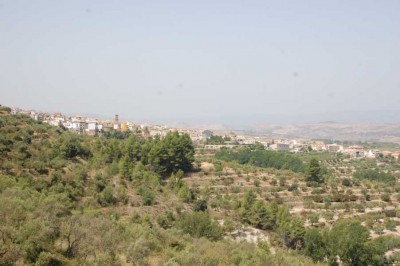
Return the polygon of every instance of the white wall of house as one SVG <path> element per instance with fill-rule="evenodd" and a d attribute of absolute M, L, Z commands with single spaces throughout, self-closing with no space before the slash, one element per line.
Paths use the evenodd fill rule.
<path fill-rule="evenodd" d="M 89 122 L 87 125 L 87 129 L 90 130 L 97 130 L 97 122 Z"/>

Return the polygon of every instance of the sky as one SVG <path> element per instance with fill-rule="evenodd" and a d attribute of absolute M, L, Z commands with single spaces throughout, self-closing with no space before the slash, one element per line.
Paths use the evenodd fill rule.
<path fill-rule="evenodd" d="M 198 118 L 248 117 L 272 114 L 293 115 L 345 111 L 398 110 L 400 97 L 400 0 L 377 0 L 326 1 L 314 0 L 244 1 L 228 0 L 108 1 L 74 1 L 39 1 L 0 0 L 0 104 L 10 106 L 68 113 L 96 114 L 110 116 L 118 113 L 121 118 L 163 121 L 187 121 Z"/>

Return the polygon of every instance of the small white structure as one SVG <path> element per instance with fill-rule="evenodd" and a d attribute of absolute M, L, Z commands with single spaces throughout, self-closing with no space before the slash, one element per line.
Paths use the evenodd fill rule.
<path fill-rule="evenodd" d="M 279 151 L 290 151 L 290 144 L 284 143 L 277 143 L 270 145 L 270 147 L 272 150 Z"/>
<path fill-rule="evenodd" d="M 339 152 L 343 151 L 343 146 L 336 144 L 327 144 L 326 147 L 327 151 L 330 152 Z"/>

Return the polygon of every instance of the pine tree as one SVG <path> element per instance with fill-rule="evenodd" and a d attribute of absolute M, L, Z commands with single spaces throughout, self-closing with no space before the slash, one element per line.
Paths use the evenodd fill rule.
<path fill-rule="evenodd" d="M 321 168 L 319 163 L 317 159 L 316 158 L 312 158 L 310 161 L 310 162 L 306 171 L 306 181 L 309 182 L 314 182 L 319 183 L 323 182 L 323 181 L 321 173 Z"/>

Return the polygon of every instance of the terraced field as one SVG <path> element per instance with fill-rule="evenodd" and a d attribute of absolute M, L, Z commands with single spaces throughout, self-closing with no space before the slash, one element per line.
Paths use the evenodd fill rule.
<path fill-rule="evenodd" d="M 256 167 L 248 165 L 241 165 L 235 162 L 216 161 L 211 155 L 201 163 L 199 172 L 191 173 L 184 179 L 187 185 L 197 193 L 208 196 L 215 213 L 234 214 L 235 204 L 242 199 L 245 192 L 250 189 L 255 191 L 258 198 L 268 204 L 274 201 L 289 206 L 289 212 L 302 218 L 306 227 L 325 227 L 330 228 L 337 220 L 345 218 L 359 218 L 370 231 L 373 237 L 388 235 L 400 236 L 400 221 L 399 200 L 400 184 L 397 180 L 390 183 L 385 183 L 368 180 L 357 180 L 352 177 L 358 170 L 367 169 L 380 169 L 396 176 L 399 174 L 398 165 L 394 164 L 381 163 L 374 160 L 353 160 L 344 158 L 336 159 L 328 159 L 320 161 L 322 167 L 326 168 L 325 182 L 317 187 L 308 187 L 303 173 L 295 173 L 291 171 Z"/>

